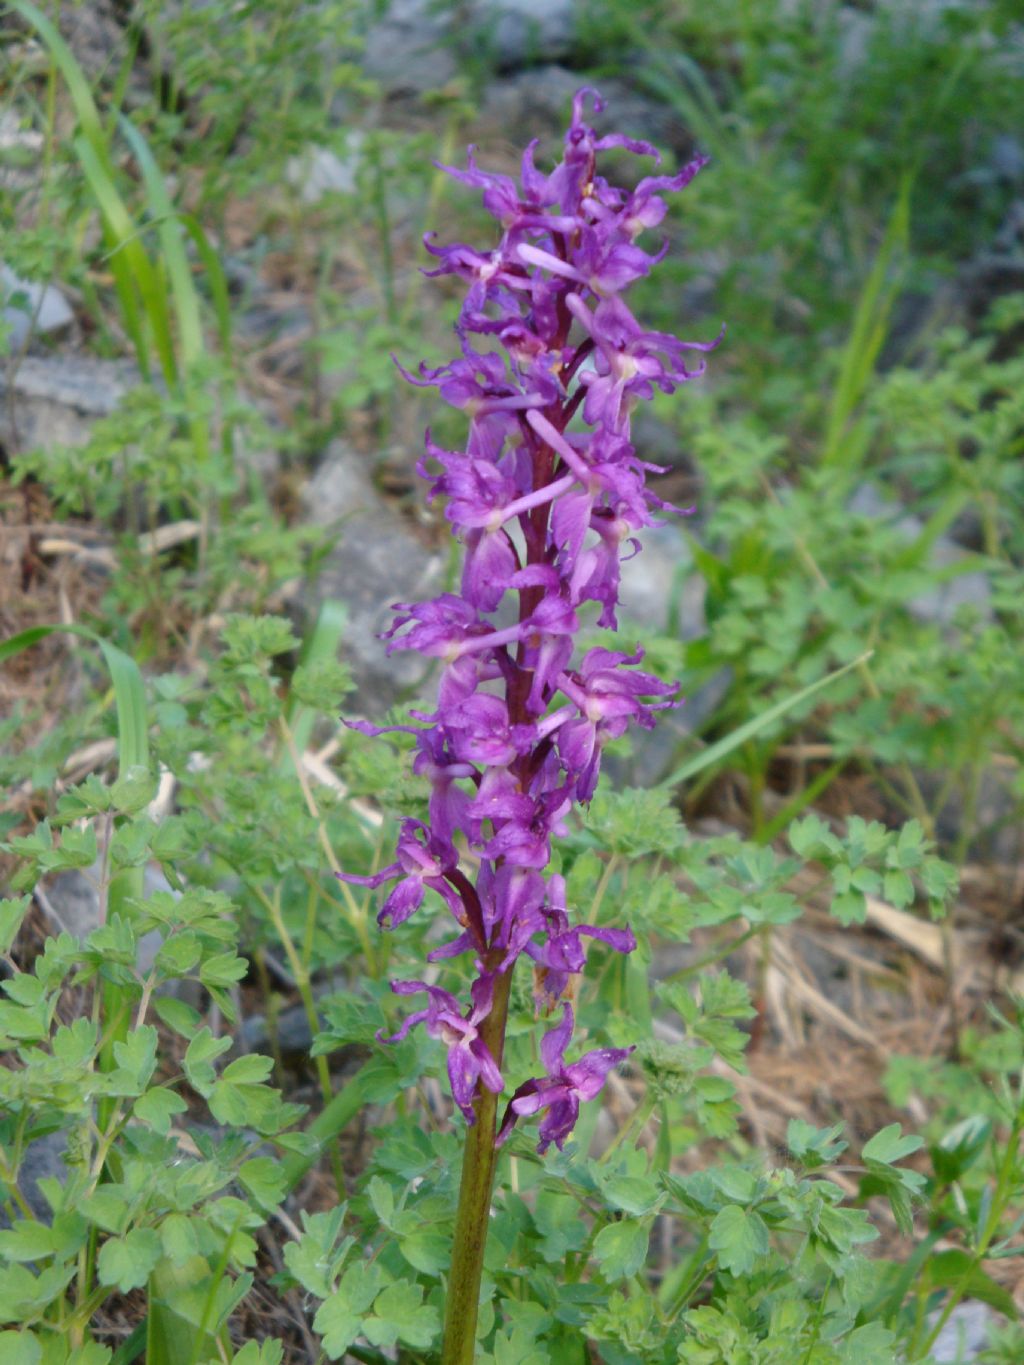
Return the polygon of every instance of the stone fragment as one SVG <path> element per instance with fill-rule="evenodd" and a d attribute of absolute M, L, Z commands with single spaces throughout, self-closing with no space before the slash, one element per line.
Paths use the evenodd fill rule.
<path fill-rule="evenodd" d="M 75 316 L 63 295 L 57 287 L 24 280 L 5 264 L 0 261 L 0 300 L 7 347 L 10 352 L 18 352 L 24 347 L 31 335 L 50 335 L 60 332 L 73 322 Z"/>
<path fill-rule="evenodd" d="M 402 518 L 383 499 L 372 484 L 368 458 L 338 439 L 329 448 L 326 457 L 303 494 L 311 519 L 321 525 L 339 524 L 336 546 L 324 560 L 316 587 L 316 602 L 309 604 L 314 614 L 323 598 L 341 599 L 349 610 L 342 647 L 352 666 L 367 714 L 377 715 L 403 688 L 416 687 L 426 675 L 424 659 L 409 650 L 387 655 L 379 634 L 392 624 L 391 604 L 396 601 L 417 601 L 442 592 L 446 558 L 424 545 Z"/>
<path fill-rule="evenodd" d="M 102 360 L 86 356 L 37 357 L 27 356 L 17 365 L 12 380 L 0 366 L 0 443 L 9 453 L 41 447 L 74 446 L 86 443 L 95 420 L 110 415 L 127 392 L 139 383 L 138 373 L 130 362 Z"/>

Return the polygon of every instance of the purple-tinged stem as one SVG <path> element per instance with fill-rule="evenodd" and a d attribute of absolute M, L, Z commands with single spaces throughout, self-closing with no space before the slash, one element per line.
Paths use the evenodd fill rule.
<path fill-rule="evenodd" d="M 480 1289 L 496 1158 L 495 1138 L 498 1096 L 480 1085 L 474 1107 L 476 1121 L 467 1131 L 451 1264 L 445 1308 L 445 1322 L 441 1365 L 474 1365 Z M 495 977 L 493 1002 L 490 1013 L 480 1025 L 480 1036 L 500 1068 L 502 1062 L 511 980 L 511 969 Z"/>

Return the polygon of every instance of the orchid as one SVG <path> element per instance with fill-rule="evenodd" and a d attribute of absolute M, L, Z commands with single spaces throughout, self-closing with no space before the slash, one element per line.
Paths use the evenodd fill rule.
<path fill-rule="evenodd" d="M 644 328 L 619 296 L 654 268 L 666 249 L 644 250 L 635 240 L 665 217 L 663 194 L 684 188 L 704 163 L 694 160 L 677 175 L 647 177 L 631 192 L 612 186 L 597 172 L 597 153 L 614 147 L 659 160 L 653 147 L 618 134 L 598 136 L 585 120 L 585 108 L 604 109 L 597 93 L 585 88 L 575 97 L 562 160 L 548 176 L 536 168 L 532 144 L 523 156 L 520 182 L 479 169 L 470 150 L 468 170 L 441 168 L 482 193 L 484 207 L 500 225 L 500 241 L 490 249 L 425 242 L 438 264 L 426 274 L 458 276 L 469 286 L 455 329 L 461 353 L 445 365 L 398 366 L 405 378 L 465 414 L 469 424 L 464 450 L 444 450 L 429 436 L 418 469 L 465 549 L 461 588 L 420 603 L 396 603 L 386 649 L 415 651 L 441 662 L 436 709 L 413 714 L 419 751 L 414 769 L 430 781 L 429 827 L 405 820 L 395 861 L 370 878 L 346 877 L 371 887 L 395 882 L 378 916 L 383 925 L 397 926 L 436 893 L 456 921 L 457 935 L 429 954 L 431 962 L 469 956 L 475 973 L 469 1006 L 423 980 L 393 982 L 398 995 L 427 992 L 429 1005 L 408 1017 L 390 1041 L 404 1038 L 417 1023 L 446 1044 L 453 1099 L 469 1124 L 446 1341 L 459 1361 L 469 1348 L 495 1148 L 519 1122 L 540 1114 L 538 1150 L 567 1142 L 583 1102 L 593 1099 L 632 1048 L 594 1049 L 573 1063 L 565 1061 L 576 1021 L 570 999 L 585 964 L 585 937 L 625 954 L 636 946 L 630 928 L 574 923 L 560 876 L 546 876 L 554 840 L 564 835 L 573 809 L 590 801 L 598 783 L 603 747 L 634 723 L 649 729 L 658 710 L 679 704 L 675 687 L 638 668 L 644 653 L 592 649 L 573 662 L 584 609 L 596 603 L 599 626 L 615 629 L 621 562 L 641 549 L 637 534 L 672 509 L 645 486 L 653 466 L 638 456 L 630 435 L 634 405 L 697 378 L 715 341 L 693 342 Z M 512 973 L 523 956 L 532 964 L 538 1010 L 562 1009 L 561 1021 L 540 1042 L 544 1073 L 517 1085 L 497 1133 L 496 1098 L 504 1089 L 503 1050 Z"/>
<path fill-rule="evenodd" d="M 596 92 L 581 89 L 574 101 L 563 161 L 546 177 L 534 165 L 534 147 L 526 149 L 520 183 L 479 169 L 471 151 L 467 170 L 443 169 L 483 193 L 484 206 L 503 229 L 498 247 L 438 246 L 428 233 L 426 248 L 438 259 L 429 275 L 457 275 L 469 284 L 456 330 L 462 354 L 439 368 L 422 363 L 404 377 L 417 386 L 436 386 L 441 399 L 470 417 L 465 451 L 442 450 L 428 435 L 418 472 L 428 481 L 430 499 L 444 498 L 446 518 L 466 547 L 461 590 L 425 602 L 396 604 L 387 650 L 413 650 L 444 662 L 433 714 L 418 713 L 416 770 L 431 781 L 430 828 L 405 820 L 395 861 L 371 878 L 346 878 L 372 887 L 396 880 L 379 914 L 381 925 L 395 926 L 417 911 L 431 890 L 441 898 L 462 930 L 457 938 L 429 956 L 474 954 L 476 1003 L 464 1018 L 453 1002 L 441 1009 L 437 989 L 405 981 L 396 990 L 431 989 L 431 1007 L 411 1017 L 445 1040 L 451 1052 L 480 1059 L 465 1040 L 494 1010 L 495 980 L 504 980 L 520 955 L 529 956 L 541 980 L 538 997 L 548 1009 L 583 968 L 582 933 L 625 953 L 635 945 L 630 930 L 570 924 L 559 877 L 544 881 L 553 839 L 564 833 L 573 806 L 590 801 L 598 782 L 603 746 L 633 723 L 650 728 L 659 709 L 677 704 L 675 688 L 637 667 L 644 655 L 593 649 L 572 665 L 574 639 L 581 628 L 580 607 L 599 604 L 599 625 L 614 628 L 623 546 L 638 551 L 637 534 L 667 508 L 645 485 L 647 465 L 632 446 L 630 419 L 636 401 L 669 391 L 701 374 L 704 363 L 688 366 L 687 351 L 709 352 L 718 342 L 692 342 L 643 328 L 619 295 L 663 256 L 634 244 L 640 234 L 660 223 L 667 209 L 661 194 L 684 188 L 705 163 L 699 158 L 675 175 L 644 178 L 630 194 L 597 175 L 596 154 L 612 146 L 659 159 L 650 145 L 616 134 L 598 137 L 583 119 L 588 99 L 597 113 L 604 107 Z M 562 1058 L 573 1026 L 570 1010 L 541 1054 L 553 1060 L 547 1074 L 517 1092 L 503 1130 L 545 1105 L 559 1116 L 541 1125 L 540 1146 L 562 1144 L 578 1111 L 578 1099 L 598 1093 L 593 1067 L 585 1086 L 566 1081 Z M 498 1075 L 504 1026 L 495 1029 L 493 1069 L 461 1060 L 453 1073 L 453 1097 L 471 1125 L 477 1120 L 466 1077 L 489 1087 Z M 512 624 L 495 620 L 510 593 L 519 600 Z"/>

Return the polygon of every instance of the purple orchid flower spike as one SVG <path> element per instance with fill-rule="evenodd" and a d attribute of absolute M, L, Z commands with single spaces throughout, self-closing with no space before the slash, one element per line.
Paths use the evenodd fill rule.
<path fill-rule="evenodd" d="M 605 107 L 596 92 L 584 88 L 575 96 L 562 159 L 549 173 L 536 167 L 533 143 L 523 152 L 519 181 L 481 169 L 471 148 L 466 169 L 441 168 L 482 194 L 484 208 L 498 223 L 497 241 L 482 247 L 424 239 L 432 260 L 426 275 L 459 278 L 467 289 L 457 325 L 458 353 L 445 364 L 398 366 L 405 378 L 461 412 L 469 426 L 462 449 L 444 449 L 428 437 L 418 470 L 466 553 L 460 587 L 425 602 L 396 604 L 393 625 L 383 635 L 388 651 L 413 650 L 440 664 L 436 709 L 412 714 L 417 724 L 386 728 L 352 721 L 364 734 L 402 728 L 418 737 L 414 771 L 430 783 L 429 824 L 404 820 L 394 861 L 371 877 L 344 876 L 371 889 L 393 882 L 378 916 L 383 927 L 398 928 L 436 894 L 455 920 L 455 932 L 428 953 L 434 964 L 468 956 L 474 973 L 470 1004 L 423 980 L 394 983 L 396 994 L 427 993 L 428 1006 L 411 1014 L 389 1041 L 402 1039 L 416 1023 L 447 1045 L 452 1099 L 474 1128 L 466 1163 L 492 1158 L 511 977 L 521 957 L 532 967 L 537 1009 L 562 1008 L 561 1020 L 540 1043 L 545 1073 L 517 1086 L 499 1135 L 503 1142 L 517 1121 L 540 1114 L 539 1151 L 566 1142 L 580 1109 L 632 1049 L 598 1049 L 566 1062 L 574 1025 L 573 998 L 589 945 L 629 953 L 636 943 L 628 927 L 580 924 L 566 906 L 564 880 L 548 871 L 553 842 L 565 834 L 575 809 L 589 802 L 598 782 L 602 748 L 633 724 L 649 729 L 660 709 L 679 704 L 674 686 L 637 667 L 644 656 L 595 647 L 577 658 L 577 637 L 588 620 L 614 630 L 622 563 L 640 550 L 642 532 L 673 510 L 645 485 L 654 467 L 637 455 L 630 429 L 636 404 L 695 380 L 718 341 L 686 341 L 643 325 L 622 300 L 628 287 L 656 269 L 667 243 L 643 237 L 665 219 L 667 195 L 684 190 L 705 163 L 699 156 L 675 174 L 647 174 L 631 191 L 611 184 L 598 172 L 598 157 L 612 147 L 661 161 L 651 145 L 618 133 L 598 134 L 587 120 Z"/>

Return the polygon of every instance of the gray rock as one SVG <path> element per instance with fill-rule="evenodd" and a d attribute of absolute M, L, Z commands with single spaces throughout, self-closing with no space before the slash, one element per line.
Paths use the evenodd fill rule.
<path fill-rule="evenodd" d="M 102 923 L 98 882 L 100 868 L 98 863 L 86 871 L 71 870 L 55 874 L 36 887 L 34 895 L 54 933 L 66 932 L 82 941 Z M 163 942 L 162 935 L 155 929 L 141 936 L 137 943 L 136 964 L 139 971 L 145 973 L 149 971 Z M 197 982 L 189 980 L 167 982 L 159 993 L 171 995 L 198 1006 L 202 992 Z M 178 896 L 157 867 L 146 865 L 143 876 L 143 898 L 162 891 Z"/>
<path fill-rule="evenodd" d="M 971 818 L 973 834 L 968 850 L 969 860 L 1000 864 L 1008 868 L 1018 866 L 1024 856 L 1024 824 L 1021 817 L 1021 795 L 1015 790 L 1012 770 L 991 767 L 982 772 Z M 966 794 L 963 782 L 957 781 L 936 817 L 936 833 L 947 848 L 955 845 L 968 819 L 965 802 Z M 927 801 L 932 804 L 945 786 L 945 774 L 940 771 L 916 771 L 918 783 Z"/>
<path fill-rule="evenodd" d="M 64 1185 L 67 1177 L 67 1167 L 64 1159 L 67 1148 L 67 1136 L 65 1132 L 57 1131 L 39 1137 L 32 1141 L 25 1150 L 18 1176 L 18 1187 L 24 1199 L 37 1219 L 48 1225 L 52 1219 L 52 1212 L 49 1204 L 39 1186 L 39 1180 L 51 1178 Z M 0 1228 L 8 1226 L 6 1215 L 0 1208 Z"/>
<path fill-rule="evenodd" d="M 5 264 L 0 261 L 0 299 L 3 303 L 2 314 L 7 333 L 7 345 L 12 352 L 19 352 L 32 334 L 49 335 L 60 332 L 73 322 L 74 314 L 61 292 L 54 285 L 43 285 L 23 280 Z"/>
<path fill-rule="evenodd" d="M 317 205 L 328 193 L 352 194 L 356 188 L 362 146 L 365 140 L 363 130 L 355 129 L 345 134 L 346 152 L 343 157 L 330 148 L 312 144 L 288 161 L 286 176 L 290 184 L 297 188 L 302 202 Z"/>
<path fill-rule="evenodd" d="M 0 443 L 9 451 L 25 450 L 40 446 L 84 445 L 95 421 L 112 413 L 126 393 L 140 382 L 138 374 L 131 362 L 101 360 L 85 356 L 66 357 L 26 357 L 17 365 L 12 380 L 0 366 Z"/>
<path fill-rule="evenodd" d="M 640 536 L 644 551 L 622 566 L 619 621 L 623 649 L 630 649 L 655 632 L 688 641 L 701 637 L 707 630 L 705 611 L 706 582 L 693 568 L 691 552 L 679 527 L 673 524 L 646 529 Z M 654 731 L 631 728 L 632 754 L 624 761 L 610 755 L 605 759 L 608 775 L 618 784 L 649 786 L 664 778 L 677 760 L 681 748 L 719 706 L 732 683 L 732 671 L 724 668 L 703 686 L 686 694 L 683 706 L 660 713 Z"/>
<path fill-rule="evenodd" d="M 435 0 L 391 0 L 381 17 L 367 32 L 363 60 L 364 70 L 381 86 L 384 96 L 421 95 L 443 87 L 458 74 L 457 52 L 463 50 L 488 59 L 498 70 L 511 71 L 538 60 L 564 57 L 571 51 L 575 35 L 575 0 L 475 0 L 460 6 L 438 4 Z"/>
<path fill-rule="evenodd" d="M 938 1365 L 967 1365 L 977 1359 L 980 1353 L 987 1346 L 989 1329 L 996 1317 L 992 1309 L 980 1301 L 964 1300 L 955 1308 L 932 1348 L 930 1359 Z M 933 1313 L 931 1321 L 936 1320 Z"/>
<path fill-rule="evenodd" d="M 34 449 L 85 445 L 96 422 L 111 415 L 128 393 L 142 382 L 138 371 L 130 360 L 108 361 L 84 355 L 54 356 L 25 356 L 14 368 L 12 376 L 0 365 L 0 444 L 9 454 Z M 276 449 L 255 448 L 240 439 L 235 442 L 236 463 L 268 479 L 280 468 Z M 257 406 L 257 400 L 249 398 L 250 406 Z"/>
<path fill-rule="evenodd" d="M 972 570 L 951 575 L 927 592 L 907 602 L 907 610 L 921 621 L 947 626 L 951 624 L 958 609 L 964 606 L 974 607 L 986 617 L 991 614 L 991 586 L 986 573 Z M 874 517 L 891 522 L 895 530 L 909 543 L 920 537 L 925 525 L 919 518 L 906 512 L 873 484 L 865 483 L 856 490 L 849 502 L 850 511 L 861 516 Z M 932 569 L 941 570 L 965 561 L 969 556 L 960 546 L 947 537 L 938 537 L 930 550 L 928 564 Z"/>
<path fill-rule="evenodd" d="M 397 513 L 390 508 L 373 486 L 367 459 L 340 440 L 332 443 L 323 462 L 303 494 L 311 519 L 320 525 L 340 524 L 337 544 L 322 564 L 313 611 L 325 597 L 341 599 L 349 610 L 343 645 L 371 713 L 394 700 L 397 690 L 419 685 L 428 667 L 412 650 L 387 655 L 379 634 L 391 624 L 390 603 L 432 597 L 442 590 L 446 559 L 423 544 Z"/>
<path fill-rule="evenodd" d="M 82 941 L 101 924 L 101 913 L 94 868 L 88 874 L 77 869 L 58 873 L 36 887 L 35 898 L 43 912 L 48 924 L 55 934 L 65 932 Z"/>
<path fill-rule="evenodd" d="M 625 625 L 634 623 L 648 631 L 670 631 L 687 641 L 703 634 L 706 628 L 704 609 L 706 583 L 692 567 L 692 556 L 686 541 L 678 527 L 670 523 L 664 526 L 647 528 L 638 537 L 643 551 L 622 565 L 620 599 Z M 669 608 L 674 606 L 673 619 L 669 620 Z"/>
<path fill-rule="evenodd" d="M 996 175 L 1012 184 L 1024 184 L 1024 146 L 1019 139 L 1004 133 L 996 136 L 993 141 L 988 161 Z"/>
<path fill-rule="evenodd" d="M 281 1011 L 276 1017 L 274 1030 L 278 1048 L 283 1056 L 308 1053 L 312 1045 L 313 1037 L 304 1005 L 297 1005 Z M 257 1014 L 246 1017 L 241 1024 L 241 1043 L 245 1051 L 269 1053 L 271 1046 L 271 1031 L 265 1016 Z M 320 1028 L 327 1027 L 322 1016 L 318 1016 Z"/>
<path fill-rule="evenodd" d="M 562 58 L 571 52 L 576 28 L 576 7 L 572 0 L 477 0 L 471 7 L 469 17 L 469 32 L 477 51 L 482 47 L 499 70 L 514 70 L 543 56 L 549 60 Z"/>
<path fill-rule="evenodd" d="M 422 94 L 443 86 L 455 76 L 458 67 L 453 52 L 445 46 L 449 31 L 449 20 L 432 0 L 391 0 L 382 19 L 371 27 L 367 35 L 363 56 L 364 70 L 380 85 L 384 95 Z"/>

